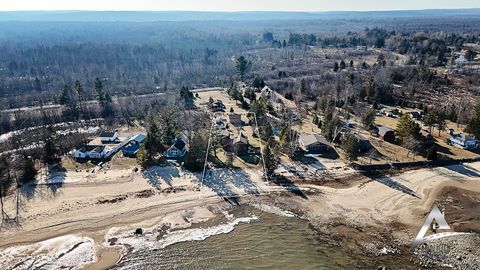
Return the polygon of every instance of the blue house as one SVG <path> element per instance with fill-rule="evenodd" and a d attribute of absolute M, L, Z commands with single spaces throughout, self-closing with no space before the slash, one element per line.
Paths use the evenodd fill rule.
<path fill-rule="evenodd" d="M 133 137 L 130 140 L 123 148 L 122 151 L 124 156 L 131 157 L 136 157 L 137 152 L 139 151 L 141 147 L 141 142 L 142 144 L 146 137 L 146 136 L 142 134 L 138 134 Z"/>
<path fill-rule="evenodd" d="M 182 158 L 185 154 L 187 149 L 187 145 L 184 140 L 180 139 L 182 138 L 177 138 L 176 140 L 175 138 L 173 145 L 164 152 L 163 155 L 167 158 L 171 158 L 175 159 L 178 158 Z"/>

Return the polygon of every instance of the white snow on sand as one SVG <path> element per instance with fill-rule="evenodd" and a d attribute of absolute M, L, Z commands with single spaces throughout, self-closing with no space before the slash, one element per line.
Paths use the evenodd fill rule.
<path fill-rule="evenodd" d="M 280 216 L 291 217 L 295 217 L 295 214 L 291 212 L 272 205 L 262 204 L 252 203 L 248 204 L 250 205 L 264 212 L 265 212 L 278 215 Z"/>
<path fill-rule="evenodd" d="M 0 250 L 0 269 L 13 269 L 17 270 L 24 269 L 62 269 L 66 268 L 71 269 L 78 269 L 85 265 L 96 261 L 96 253 L 93 239 L 87 237 L 83 237 L 72 235 L 67 235 L 28 245 L 20 246 L 16 246 Z"/>

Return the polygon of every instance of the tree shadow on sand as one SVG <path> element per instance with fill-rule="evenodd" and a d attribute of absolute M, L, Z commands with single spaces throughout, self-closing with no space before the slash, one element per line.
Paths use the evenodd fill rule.
<path fill-rule="evenodd" d="M 250 176 L 246 174 L 243 170 L 239 169 L 222 169 L 214 171 L 213 176 L 218 179 L 222 179 L 233 184 L 235 187 L 243 189 L 247 194 L 251 194 L 256 195 L 260 194 L 257 185 L 251 180 Z"/>
<path fill-rule="evenodd" d="M 373 176 L 369 176 L 367 175 L 371 180 L 375 181 L 391 188 L 399 191 L 416 198 L 421 199 L 413 190 L 403 184 L 396 181 L 388 176 L 384 175 Z"/>
<path fill-rule="evenodd" d="M 480 171 L 466 164 L 461 164 L 457 165 L 453 165 L 444 167 L 449 170 L 463 175 L 469 177 L 480 177 Z"/>
<path fill-rule="evenodd" d="M 305 193 L 301 191 L 301 189 L 297 186 L 290 180 L 284 176 L 282 175 L 276 174 L 269 177 L 269 180 L 273 183 L 286 189 L 295 195 L 296 195 L 306 200 L 308 200 L 308 198 Z"/>
<path fill-rule="evenodd" d="M 172 187 L 174 178 L 179 178 L 180 176 L 180 172 L 178 168 L 177 167 L 169 166 L 164 167 L 160 166 L 153 166 L 143 171 L 143 174 L 149 184 L 153 187 L 160 190 L 161 188 L 161 181 L 163 180 L 168 186 Z"/>
<path fill-rule="evenodd" d="M 217 194 L 218 196 L 223 198 L 223 199 L 231 204 L 238 205 L 240 204 L 239 196 L 229 185 L 230 182 L 225 178 L 215 176 L 214 172 L 212 170 L 208 170 L 205 174 L 203 181 L 203 185 L 207 187 Z"/>

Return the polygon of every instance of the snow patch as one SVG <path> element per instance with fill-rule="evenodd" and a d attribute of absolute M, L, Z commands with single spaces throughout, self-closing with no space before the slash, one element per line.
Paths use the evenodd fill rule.
<path fill-rule="evenodd" d="M 264 212 L 265 212 L 278 215 L 280 216 L 291 217 L 295 217 L 295 214 L 291 212 L 280 208 L 275 206 L 265 204 L 261 204 L 251 203 L 250 205 Z"/>
<path fill-rule="evenodd" d="M 33 244 L 21 246 L 16 246 L 0 250 L 0 269 L 12 269 L 15 265 L 15 269 L 34 269 L 38 268 L 43 269 L 80 269 L 85 265 L 97 261 L 94 239 L 72 235 L 66 235 L 60 237 L 54 238 Z"/>
<path fill-rule="evenodd" d="M 255 216 L 251 216 L 249 217 L 243 217 L 237 218 L 228 223 L 206 228 L 187 229 L 183 230 L 170 231 L 159 240 L 157 239 L 160 234 L 157 228 L 145 233 L 142 235 L 132 235 L 131 233 L 115 234 L 120 230 L 117 228 L 112 228 L 107 234 L 105 238 L 108 246 L 108 240 L 116 238 L 114 245 L 120 245 L 125 247 L 127 246 L 133 248 L 133 252 L 143 249 L 155 249 L 167 247 L 176 243 L 192 241 L 202 241 L 212 236 L 217 235 L 230 233 L 239 223 L 248 223 L 259 218 Z"/>

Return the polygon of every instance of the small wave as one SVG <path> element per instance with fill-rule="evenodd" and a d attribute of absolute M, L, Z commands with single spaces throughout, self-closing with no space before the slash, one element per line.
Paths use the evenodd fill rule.
<path fill-rule="evenodd" d="M 237 218 L 228 223 L 206 228 L 187 229 L 170 232 L 165 235 L 160 239 L 157 239 L 160 234 L 155 228 L 152 232 L 147 232 L 143 235 L 139 236 L 128 234 L 115 235 L 115 230 L 110 231 L 106 240 L 115 238 L 116 240 L 114 245 L 118 245 L 127 246 L 133 248 L 133 252 L 142 249 L 153 249 L 164 248 L 173 244 L 182 242 L 193 241 L 202 241 L 212 236 L 217 235 L 230 233 L 239 223 L 248 223 L 259 218 L 255 216 L 251 216 L 247 217 L 243 217 Z"/>
<path fill-rule="evenodd" d="M 264 212 L 265 212 L 278 215 L 280 216 L 291 217 L 295 217 L 295 214 L 291 212 L 280 208 L 275 206 L 264 204 L 251 203 L 250 205 Z"/>

